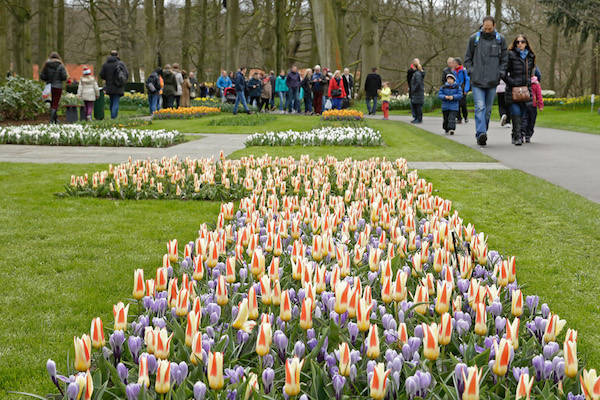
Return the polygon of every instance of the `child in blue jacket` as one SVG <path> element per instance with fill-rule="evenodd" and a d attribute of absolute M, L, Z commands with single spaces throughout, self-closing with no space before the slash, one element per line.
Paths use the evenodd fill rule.
<path fill-rule="evenodd" d="M 443 123 L 443 128 L 446 134 L 453 135 L 456 128 L 456 119 L 459 109 L 459 103 L 463 95 L 463 89 L 457 84 L 455 76 L 450 73 L 446 75 L 446 84 L 440 88 L 438 96 L 442 101 Z"/>

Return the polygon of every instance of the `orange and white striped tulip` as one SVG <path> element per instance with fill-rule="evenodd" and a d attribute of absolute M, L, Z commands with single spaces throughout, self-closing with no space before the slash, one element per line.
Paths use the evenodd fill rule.
<path fill-rule="evenodd" d="M 356 310 L 357 325 L 359 329 L 359 331 L 364 332 L 370 329 L 370 319 L 371 311 L 373 307 L 373 303 L 369 302 L 367 307 L 367 301 L 362 297 L 358 302 L 358 306 Z"/>
<path fill-rule="evenodd" d="M 217 304 L 221 305 L 222 306 L 228 303 L 228 293 L 225 279 L 223 275 L 220 275 L 217 282 L 216 299 Z"/>
<path fill-rule="evenodd" d="M 436 312 L 441 315 L 446 313 L 449 311 L 452 292 L 452 285 L 447 281 L 439 282 L 438 280 L 437 285 L 437 289 L 435 309 Z"/>
<path fill-rule="evenodd" d="M 543 338 L 544 343 L 553 342 L 551 341 L 556 341 L 556 338 L 560 333 L 566 324 L 566 320 L 561 320 L 557 314 L 553 314 L 551 313 L 548 318 L 548 322 L 547 322 Z"/>
<path fill-rule="evenodd" d="M 170 389 L 170 382 L 171 378 L 170 375 L 171 363 L 167 360 L 158 360 L 157 364 L 156 379 L 155 386 L 155 390 L 157 394 L 163 394 L 167 393 Z"/>
<path fill-rule="evenodd" d="M 256 324 L 255 321 L 249 320 L 248 298 L 244 298 L 240 304 L 239 303 L 238 313 L 232 325 L 234 328 L 246 331 L 247 333 L 251 332 Z"/>
<path fill-rule="evenodd" d="M 222 389 L 224 385 L 223 368 L 223 352 L 210 352 L 208 358 L 209 356 L 208 365 L 208 377 L 209 387 L 213 390 L 218 390 Z"/>
<path fill-rule="evenodd" d="M 394 282 L 394 289 L 392 295 L 392 299 L 396 302 L 400 302 L 406 300 L 407 296 L 407 288 L 406 284 L 408 279 L 408 274 L 402 270 L 398 270 L 396 274 L 396 278 Z"/>
<path fill-rule="evenodd" d="M 256 248 L 252 254 L 252 257 L 250 267 L 251 272 L 256 279 L 260 278 L 264 274 L 265 270 L 265 258 L 263 253 L 260 248 Z"/>
<path fill-rule="evenodd" d="M 578 369 L 577 348 L 577 342 L 573 341 L 565 340 L 563 346 L 563 350 L 565 362 L 565 375 L 570 378 L 574 378 L 577 374 Z"/>
<path fill-rule="evenodd" d="M 90 333 L 91 340 L 91 344 L 94 349 L 101 349 L 105 344 L 105 339 L 102 320 L 99 317 L 92 319 Z"/>
<path fill-rule="evenodd" d="M 201 255 L 197 255 L 193 260 L 193 264 L 194 268 L 193 275 L 192 275 L 194 280 L 198 281 L 202 280 L 202 279 L 204 275 L 204 267 Z"/>
<path fill-rule="evenodd" d="M 257 319 L 259 314 L 257 297 L 256 292 L 254 286 L 251 286 L 249 290 L 247 300 L 248 298 L 248 317 L 253 320 Z"/>
<path fill-rule="evenodd" d="M 149 279 L 145 281 L 146 289 L 146 294 L 149 296 L 154 297 L 156 294 L 156 284 L 154 279 Z"/>
<path fill-rule="evenodd" d="M 350 355 L 350 351 L 348 343 L 344 342 L 339 344 L 339 374 L 343 376 L 349 376 L 350 372 L 351 362 Z"/>
<path fill-rule="evenodd" d="M 217 265 L 219 256 L 219 250 L 217 245 L 215 241 L 214 240 L 209 243 L 208 247 L 208 251 L 206 263 L 207 267 L 212 268 L 213 268 Z"/>
<path fill-rule="evenodd" d="M 429 307 L 429 294 L 428 290 L 425 286 L 419 285 L 416 289 L 415 293 L 413 297 L 414 303 L 417 304 L 414 308 L 415 312 L 420 313 L 418 314 L 424 315 L 427 311 Z"/>
<path fill-rule="evenodd" d="M 509 283 L 513 283 L 516 279 L 516 259 L 514 256 L 510 256 L 507 261 L 508 263 L 508 278 Z"/>
<path fill-rule="evenodd" d="M 293 359 L 287 359 L 285 366 L 285 377 L 284 392 L 289 396 L 297 396 L 300 392 L 300 374 L 302 367 L 304 363 L 304 360 L 300 361 L 298 357 L 294 357 Z"/>
<path fill-rule="evenodd" d="M 154 336 L 155 344 L 154 355 L 159 359 L 166 359 L 169 357 L 171 341 L 173 337 L 173 332 L 170 336 L 165 328 L 159 329 L 155 327 Z"/>
<path fill-rule="evenodd" d="M 168 298 L 168 305 L 171 309 L 177 306 L 177 298 L 179 290 L 178 287 L 178 278 L 174 278 L 169 281 L 167 292 L 168 292 L 167 300 Z"/>
<path fill-rule="evenodd" d="M 465 388 L 463 393 L 462 400 L 479 400 L 480 396 L 479 394 L 480 382 L 482 375 L 482 370 L 475 367 L 467 367 L 467 373 L 466 377 L 463 369 L 463 379 L 465 383 Z"/>
<path fill-rule="evenodd" d="M 511 344 L 514 350 L 517 350 L 519 346 L 519 333 L 520 319 L 516 317 L 511 324 L 507 318 L 506 325 L 506 333 L 505 337 Z"/>
<path fill-rule="evenodd" d="M 370 397 L 375 400 L 380 400 L 384 399 L 386 393 L 387 379 L 391 371 L 385 369 L 384 363 L 378 363 L 373 370 L 373 374 L 369 383 L 370 393 Z"/>
<path fill-rule="evenodd" d="M 187 315 L 187 321 L 185 333 L 185 342 L 186 346 L 191 346 L 193 338 L 195 334 L 198 330 L 199 325 L 199 321 L 202 316 L 197 314 L 192 309 Z"/>
<path fill-rule="evenodd" d="M 291 303 L 289 295 L 289 292 L 286 290 L 281 293 L 280 312 L 280 317 L 282 321 L 287 322 L 291 319 L 292 313 Z"/>
<path fill-rule="evenodd" d="M 275 306 L 279 306 L 281 301 L 281 287 L 280 282 L 281 281 L 277 280 L 273 282 L 273 289 L 271 295 L 271 300 L 273 305 Z"/>
<path fill-rule="evenodd" d="M 144 342 L 146 346 L 147 352 L 150 354 L 154 354 L 156 347 L 156 342 L 155 331 L 152 327 L 148 326 L 146 328 L 145 326 L 144 337 Z"/>
<path fill-rule="evenodd" d="M 506 287 L 508 284 L 509 279 L 508 264 L 506 260 L 502 261 L 501 261 L 497 267 L 498 269 L 497 278 L 497 282 L 500 287 Z"/>
<path fill-rule="evenodd" d="M 392 302 L 393 300 L 392 293 L 392 282 L 391 278 L 387 277 L 383 280 L 381 292 L 381 299 L 383 303 L 388 304 Z"/>
<path fill-rule="evenodd" d="M 521 290 L 517 289 L 512 291 L 511 310 L 512 315 L 516 317 L 520 317 L 523 313 L 523 296 Z"/>
<path fill-rule="evenodd" d="M 335 286 L 335 300 L 334 309 L 336 313 L 341 314 L 345 313 L 347 311 L 349 299 L 349 286 L 348 282 L 344 280 L 345 281 L 339 281 Z"/>
<path fill-rule="evenodd" d="M 416 276 L 423 273 L 422 258 L 420 253 L 415 253 L 412 257 L 412 275 L 416 277 Z"/>
<path fill-rule="evenodd" d="M 572 342 L 577 342 L 577 340 L 578 334 L 576 330 L 569 328 L 565 336 L 565 340 L 574 341 Z"/>
<path fill-rule="evenodd" d="M 301 308 L 300 319 L 299 324 L 302 329 L 306 330 L 311 329 L 313 325 L 312 312 L 313 304 L 313 300 L 309 297 L 305 297 L 302 302 Z"/>
<path fill-rule="evenodd" d="M 187 289 L 183 288 L 177 293 L 176 305 L 176 309 L 175 311 L 177 316 L 183 316 L 187 315 L 189 308 L 189 293 Z"/>
<path fill-rule="evenodd" d="M 487 321 L 487 316 L 485 303 L 476 303 L 475 306 L 476 316 L 474 329 L 476 334 L 480 336 L 486 336 L 488 332 Z"/>
<path fill-rule="evenodd" d="M 74 341 L 75 357 L 74 366 L 77 371 L 82 372 L 89 370 L 91 363 L 91 341 L 90 337 L 86 333 L 79 338 L 74 336 Z"/>
<path fill-rule="evenodd" d="M 202 334 L 200 331 L 196 331 L 192 339 L 191 351 L 190 358 L 190 362 L 194 365 L 198 365 L 202 360 Z"/>
<path fill-rule="evenodd" d="M 600 399 L 600 377 L 598 377 L 595 369 L 590 369 L 589 371 L 584 369 L 582 374 L 580 377 L 580 383 L 582 391 L 586 398 L 586 400 L 596 400 Z"/>
<path fill-rule="evenodd" d="M 157 269 L 156 276 L 156 290 L 159 291 L 163 291 L 167 289 L 168 279 L 168 272 L 167 268 L 163 267 L 161 267 Z"/>
<path fill-rule="evenodd" d="M 260 325 L 255 349 L 257 354 L 260 356 L 264 356 L 269 353 L 272 341 L 272 331 L 271 324 L 265 318 Z"/>
<path fill-rule="evenodd" d="M 369 265 L 370 271 L 375 272 L 379 270 L 379 266 L 382 252 L 382 250 L 378 248 L 371 248 L 369 254 Z"/>
<path fill-rule="evenodd" d="M 426 359 L 434 361 L 438 358 L 440 353 L 440 349 L 438 343 L 438 335 L 439 333 L 437 324 L 433 323 L 434 324 L 428 325 L 422 322 L 423 336 L 423 354 Z"/>
<path fill-rule="evenodd" d="M 227 258 L 225 268 L 225 278 L 226 282 L 230 283 L 234 283 L 236 280 L 236 261 L 235 256 L 232 256 Z"/>
<path fill-rule="evenodd" d="M 399 324 L 397 334 L 398 339 L 398 343 L 401 347 L 408 342 L 409 337 L 406 324 L 403 322 Z"/>
<path fill-rule="evenodd" d="M 139 363 L 138 384 L 142 385 L 146 388 L 148 388 L 150 384 L 147 356 L 146 354 L 142 354 L 139 358 Z"/>
<path fill-rule="evenodd" d="M 492 369 L 495 375 L 500 376 L 504 376 L 506 374 L 513 350 L 512 345 L 510 341 L 506 340 L 506 338 L 502 338 L 499 344 L 494 340 L 495 356 L 495 361 Z"/>
<path fill-rule="evenodd" d="M 144 273 L 143 269 L 136 269 L 134 272 L 134 278 L 133 297 L 134 299 L 139 300 L 143 298 L 145 294 L 145 288 Z"/>
<path fill-rule="evenodd" d="M 177 239 L 172 239 L 174 240 L 170 240 L 167 244 L 167 253 L 170 261 L 175 263 L 178 259 L 178 248 Z"/>
<path fill-rule="evenodd" d="M 520 375 L 519 381 L 517 386 L 515 400 L 525 399 L 528 400 L 530 399 L 530 395 L 534 380 L 534 377 L 529 378 L 529 374 L 524 373 Z"/>
<path fill-rule="evenodd" d="M 444 346 L 449 344 L 451 340 L 453 328 L 452 319 L 451 315 L 449 313 L 445 313 L 441 315 L 441 319 L 439 327 L 438 337 L 439 341 L 439 344 L 444 345 Z"/>
<path fill-rule="evenodd" d="M 267 275 L 263 275 L 260 280 L 261 296 L 261 300 L 262 304 L 266 305 L 270 305 L 271 303 L 271 278 Z"/>
<path fill-rule="evenodd" d="M 377 325 L 371 323 L 369 330 L 366 341 L 367 348 L 366 353 L 367 357 L 371 359 L 376 359 L 380 354 L 380 349 L 378 331 Z"/>
<path fill-rule="evenodd" d="M 114 330 L 121 330 L 125 331 L 127 328 L 127 319 L 129 307 L 129 303 L 126 307 L 121 301 L 115 305 L 113 305 L 114 325 Z"/>

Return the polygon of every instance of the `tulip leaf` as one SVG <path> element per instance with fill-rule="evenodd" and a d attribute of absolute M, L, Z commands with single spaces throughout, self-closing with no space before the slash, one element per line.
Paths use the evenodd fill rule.
<path fill-rule="evenodd" d="M 36 398 L 36 399 L 47 400 L 46 397 L 42 397 L 42 396 L 30 393 L 14 391 L 9 391 L 6 393 L 13 394 L 23 395 L 26 396 Z"/>
<path fill-rule="evenodd" d="M 107 368 L 110 374 L 111 380 L 114 386 L 118 391 L 120 395 L 125 396 L 126 390 L 125 386 L 121 380 L 117 371 L 115 367 L 104 359 L 104 357 L 98 357 L 99 364 L 104 364 L 105 368 Z"/>
<path fill-rule="evenodd" d="M 104 382 L 104 384 L 100 386 L 100 383 L 96 384 L 96 376 L 101 375 L 99 374 L 95 374 L 94 379 L 94 386 L 95 390 L 94 391 L 94 397 L 96 400 L 100 400 L 104 397 L 102 397 L 106 390 L 108 384 L 108 380 Z"/>

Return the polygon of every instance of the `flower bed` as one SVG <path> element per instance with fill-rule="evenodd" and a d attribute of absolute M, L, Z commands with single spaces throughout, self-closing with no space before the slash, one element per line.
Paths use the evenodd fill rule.
<path fill-rule="evenodd" d="M 216 114 L 221 112 L 220 108 L 214 107 L 200 106 L 195 107 L 181 107 L 176 109 L 174 108 L 164 108 L 157 111 L 153 113 L 153 118 L 160 119 L 183 119 L 196 118 L 211 114 Z"/>
<path fill-rule="evenodd" d="M 255 133 L 246 138 L 245 143 L 246 147 L 253 146 L 289 146 L 293 145 L 314 146 L 328 145 L 347 146 L 380 146 L 383 142 L 380 132 L 368 127 L 322 127 L 313 129 L 309 131 L 300 132 L 291 130 L 279 132 L 267 132 Z"/>
<path fill-rule="evenodd" d="M 73 146 L 115 146 L 138 147 L 165 147 L 184 141 L 184 135 L 177 131 L 155 130 L 125 129 L 116 127 L 107 129 L 97 128 L 91 125 L 72 124 L 74 125 L 27 125 L 0 127 L 0 144 L 48 145 Z"/>
<path fill-rule="evenodd" d="M 545 106 L 566 106 L 575 108 L 581 106 L 586 106 L 591 107 L 591 95 L 587 95 L 585 96 L 574 97 L 564 98 L 560 98 L 552 97 L 548 98 L 544 97 L 543 100 Z"/>
<path fill-rule="evenodd" d="M 353 121 L 361 121 L 365 119 L 363 113 L 357 110 L 350 109 L 338 110 L 333 109 L 331 110 L 323 111 L 321 119 L 329 121 L 331 120 L 336 121 L 346 121 L 344 120 Z"/>
<path fill-rule="evenodd" d="M 235 211 L 233 203 L 223 203 L 215 225 L 201 224 L 198 237 L 179 248 L 177 240 L 168 241 L 161 267 L 148 280 L 141 268 L 134 271 L 132 299 L 113 305 L 114 321 L 105 332 L 101 318 L 93 318 L 90 332 L 74 339 L 73 366 L 78 373 L 70 377 L 57 374 L 55 362 L 48 360 L 47 368 L 55 385 L 72 398 L 83 392 L 87 400 L 99 392 L 111 392 L 111 398 L 143 399 L 206 399 L 262 398 L 279 399 L 297 396 L 302 400 L 334 398 L 413 399 L 423 398 L 475 400 L 481 399 L 578 398 L 596 399 L 600 394 L 600 381 L 594 370 L 581 370 L 577 356 L 577 333 L 535 296 L 525 296 L 519 286 L 515 259 L 488 249 L 485 234 L 464 223 L 450 201 L 434 195 L 432 185 L 408 170 L 406 161 L 313 159 L 273 158 L 266 156 L 236 160 L 196 160 L 192 163 L 200 170 L 216 164 L 230 176 L 238 175 L 249 192 Z"/>

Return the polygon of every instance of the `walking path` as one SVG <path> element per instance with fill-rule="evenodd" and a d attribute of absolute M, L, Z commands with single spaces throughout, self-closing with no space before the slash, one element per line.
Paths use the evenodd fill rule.
<path fill-rule="evenodd" d="M 537 127 L 531 143 L 518 147 L 511 144 L 511 130 L 506 127 L 501 127 L 499 122 L 490 121 L 490 128 L 488 134 L 487 146 L 483 147 L 477 145 L 475 141 L 475 124 L 473 118 L 466 124 L 458 124 L 455 134 L 451 136 L 445 135 L 442 129 L 442 119 L 438 117 L 424 117 L 423 123 L 416 126 L 430 132 L 441 135 L 475 149 L 497 160 L 505 166 L 523 171 L 546 180 L 583 196 L 593 201 L 600 203 L 600 135 L 573 132 L 547 128 Z M 405 122 L 410 122 L 411 116 L 390 115 L 390 119 Z M 379 115 L 371 118 L 382 119 Z"/>

